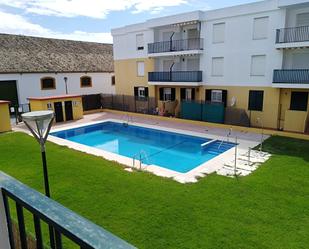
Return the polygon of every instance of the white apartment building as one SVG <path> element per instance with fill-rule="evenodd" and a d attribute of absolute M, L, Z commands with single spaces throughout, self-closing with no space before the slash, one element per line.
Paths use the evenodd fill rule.
<path fill-rule="evenodd" d="M 185 100 L 223 102 L 226 108 L 226 112 L 247 114 L 252 126 L 261 126 L 276 129 L 299 132 L 305 132 L 307 128 L 309 81 L 309 1 L 299 0 L 267 0 L 243 5 L 208 11 L 198 11 L 147 20 L 146 22 L 123 27 L 112 30 L 115 67 L 116 87 L 116 94 L 138 95 L 157 98 L 159 108 L 166 108 L 176 116 L 181 115 L 181 102 Z"/>

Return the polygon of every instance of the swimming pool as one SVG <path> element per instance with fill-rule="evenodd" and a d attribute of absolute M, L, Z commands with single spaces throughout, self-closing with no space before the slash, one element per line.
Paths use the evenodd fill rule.
<path fill-rule="evenodd" d="M 217 140 L 171 132 L 155 129 L 109 121 L 99 123 L 55 132 L 50 135 L 113 153 L 131 158 L 134 157 L 139 160 L 141 154 L 142 164 L 155 165 L 182 173 L 186 173 L 209 160 L 234 147 L 234 143 L 224 142 Z"/>

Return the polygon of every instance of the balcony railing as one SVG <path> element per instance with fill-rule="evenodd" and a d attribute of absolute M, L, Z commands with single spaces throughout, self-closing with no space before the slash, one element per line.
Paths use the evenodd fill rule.
<path fill-rule="evenodd" d="M 273 79 L 273 83 L 277 83 L 296 84 L 309 84 L 309 69 L 284 69 L 280 70 L 274 70 Z"/>
<path fill-rule="evenodd" d="M 203 39 L 199 38 L 194 38 L 192 39 L 175 40 L 169 41 L 165 41 L 153 43 L 148 44 L 148 53 L 155 53 L 174 52 L 180 51 L 195 50 L 202 50 L 203 48 Z"/>
<path fill-rule="evenodd" d="M 309 41 L 309 26 L 300 26 L 302 27 L 285 28 L 281 29 L 277 29 L 276 34 L 276 43 L 287 43 L 300 42 Z"/>
<path fill-rule="evenodd" d="M 45 197 L 40 193 L 28 187 L 9 176 L 0 172 L 0 249 L 30 248 L 29 243 L 32 239 L 26 232 L 26 227 L 30 226 L 34 226 L 34 242 L 37 248 L 45 248 L 46 244 L 50 244 L 48 248 L 59 249 L 63 248 L 62 238 L 65 237 L 75 244 L 80 248 L 90 249 L 113 248 L 123 249 L 136 248 L 107 231 L 82 217 L 49 198 Z M 43 238 L 42 228 L 41 227 L 42 223 L 49 225 L 49 243 L 47 238 Z M 16 208 L 17 220 L 17 226 L 15 226 L 10 212 L 14 207 Z M 25 215 L 31 217 L 33 219 L 25 219 Z M 20 240 L 20 246 L 15 242 Z M 27 224 L 30 220 L 32 224 Z"/>
<path fill-rule="evenodd" d="M 202 80 L 202 71 L 172 71 L 168 72 L 149 72 L 148 75 L 148 81 L 159 82 L 201 82 Z"/>

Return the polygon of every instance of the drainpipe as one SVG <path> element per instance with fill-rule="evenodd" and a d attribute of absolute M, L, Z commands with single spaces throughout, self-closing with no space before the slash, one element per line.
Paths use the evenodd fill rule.
<path fill-rule="evenodd" d="M 170 76 L 169 74 L 170 78 L 169 76 L 171 82 L 172 80 L 172 71 L 174 65 L 175 65 L 174 61 L 170 67 Z"/>
<path fill-rule="evenodd" d="M 174 31 L 170 37 L 170 51 L 172 51 L 172 39 L 175 33 Z"/>

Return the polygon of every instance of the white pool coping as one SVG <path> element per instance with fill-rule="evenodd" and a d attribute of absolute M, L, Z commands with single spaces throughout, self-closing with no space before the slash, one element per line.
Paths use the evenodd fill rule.
<path fill-rule="evenodd" d="M 214 158 L 209 160 L 186 173 L 182 173 L 155 165 L 150 165 L 142 164 L 141 169 L 147 171 L 159 176 L 171 178 L 181 183 L 190 183 L 197 182 L 198 178 L 215 172 L 222 168 L 228 162 L 235 158 L 235 147 L 234 147 L 222 153 Z M 106 151 L 89 146 L 74 142 L 51 135 L 49 135 L 48 140 L 62 146 L 66 146 L 70 148 L 104 158 L 111 161 L 115 161 L 128 167 L 133 168 L 133 159 L 128 157 Z M 195 136 L 214 140 L 222 140 L 224 137 L 207 133 L 202 133 L 178 129 L 159 126 L 136 122 L 130 122 L 129 125 L 137 126 L 181 134 Z M 123 120 L 113 119 L 105 119 L 98 121 L 85 123 L 76 125 L 70 124 L 60 128 L 52 128 L 51 133 L 71 129 L 107 122 L 111 122 L 124 123 Z M 253 148 L 259 144 L 259 141 L 255 141 L 246 139 L 238 139 L 237 154 L 243 154 L 247 152 L 249 148 Z M 230 142 L 236 142 L 232 135 L 230 138 Z M 135 165 L 140 165 L 139 160 L 135 160 Z"/>

